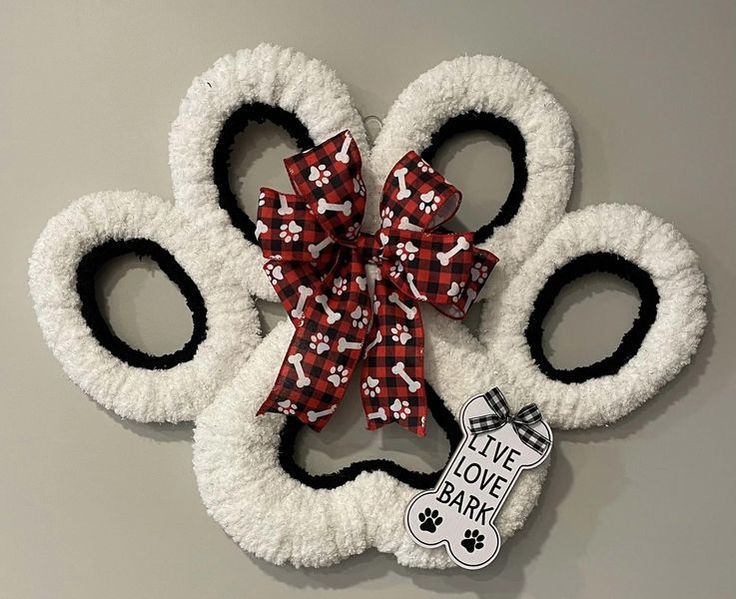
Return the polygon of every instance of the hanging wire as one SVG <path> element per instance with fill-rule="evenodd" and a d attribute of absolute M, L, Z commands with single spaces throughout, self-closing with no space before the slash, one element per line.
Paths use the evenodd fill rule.
<path fill-rule="evenodd" d="M 383 126 L 383 120 L 379 117 L 375 115 L 368 115 L 362 118 L 366 129 L 366 134 L 369 136 L 371 145 L 375 142 L 375 139 Z M 368 125 L 372 122 L 377 123 L 378 125 L 375 135 L 371 135 L 370 131 L 371 127 Z"/>

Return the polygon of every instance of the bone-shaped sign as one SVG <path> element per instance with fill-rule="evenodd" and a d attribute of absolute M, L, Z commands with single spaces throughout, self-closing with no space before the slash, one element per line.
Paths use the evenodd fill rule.
<path fill-rule="evenodd" d="M 462 407 L 461 420 L 464 436 L 434 489 L 421 493 L 413 498 L 405 511 L 405 527 L 416 543 L 424 547 L 433 548 L 444 545 L 451 559 L 458 565 L 467 569 L 483 568 L 497 557 L 502 539 L 494 524 L 494 520 L 522 471 L 539 465 L 548 457 L 551 447 L 552 433 L 548 425 L 542 421 L 530 426 L 551 441 L 542 454 L 523 442 L 513 425 L 509 421 L 493 431 L 475 434 L 469 428 L 470 418 L 488 415 L 491 409 L 482 394 L 471 399 Z"/>

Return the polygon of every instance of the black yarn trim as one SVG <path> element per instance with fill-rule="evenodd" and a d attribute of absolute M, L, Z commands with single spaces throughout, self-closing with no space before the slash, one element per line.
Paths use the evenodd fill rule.
<path fill-rule="evenodd" d="M 237 135 L 246 129 L 250 122 L 261 123 L 268 121 L 284 129 L 293 139 L 301 151 L 307 150 L 315 145 L 306 127 L 293 113 L 278 107 L 260 103 L 254 103 L 242 106 L 231 114 L 224 123 L 212 156 L 213 177 L 214 183 L 218 190 L 219 204 L 228 214 L 233 225 L 240 230 L 248 241 L 257 244 L 254 221 L 239 207 L 237 198 L 230 185 L 229 176 L 231 151 Z"/>
<path fill-rule="evenodd" d="M 444 469 L 428 473 L 409 470 L 391 461 L 383 459 L 374 459 L 355 462 L 336 472 L 318 475 L 309 473 L 295 462 L 294 457 L 295 445 L 299 432 L 305 425 L 295 418 L 287 418 L 287 422 L 280 434 L 279 459 L 282 469 L 293 478 L 313 489 L 335 489 L 352 480 L 364 472 L 382 471 L 414 488 L 423 490 L 432 488 L 438 481 Z M 462 439 L 462 429 L 431 386 L 427 385 L 428 408 L 438 425 L 446 434 L 450 445 L 449 460 Z"/>
<path fill-rule="evenodd" d="M 580 383 L 591 379 L 615 374 L 632 358 L 637 354 L 646 336 L 656 319 L 659 300 L 659 294 L 651 276 L 637 265 L 616 254 L 603 252 L 586 254 L 575 258 L 553 273 L 543 287 L 536 299 L 525 334 L 532 357 L 542 371 L 548 378 L 565 383 Z M 634 285 L 640 295 L 640 304 L 637 317 L 629 330 L 624 334 L 618 347 L 611 355 L 593 364 L 567 370 L 556 368 L 550 364 L 542 349 L 543 323 L 545 318 L 562 288 L 577 278 L 595 272 L 603 272 L 618 276 Z"/>
<path fill-rule="evenodd" d="M 482 226 L 474 232 L 474 244 L 481 244 L 490 238 L 496 228 L 508 224 L 516 216 L 523 200 L 528 178 L 528 174 L 526 162 L 526 142 L 518 128 L 510 120 L 488 113 L 471 111 L 451 118 L 440 127 L 432 136 L 429 147 L 422 152 L 423 158 L 431 163 L 434 159 L 439 148 L 450 139 L 459 134 L 470 131 L 484 130 L 504 140 L 510 148 L 514 172 L 513 184 L 504 203 L 492 220 Z"/>
<path fill-rule="evenodd" d="M 149 369 L 168 369 L 192 359 L 207 333 L 207 313 L 204 301 L 196 285 L 170 253 L 154 241 L 141 238 L 134 238 L 125 240 L 111 240 L 98 245 L 81 258 L 76 271 L 76 287 L 81 303 L 81 313 L 96 340 L 114 356 L 130 366 Z M 185 299 L 188 307 L 192 314 L 193 326 L 192 336 L 182 348 L 170 354 L 159 356 L 155 356 L 131 347 L 114 333 L 100 311 L 95 292 L 95 281 L 98 273 L 103 266 L 112 259 L 131 253 L 140 257 L 148 255 L 177 287 Z"/>

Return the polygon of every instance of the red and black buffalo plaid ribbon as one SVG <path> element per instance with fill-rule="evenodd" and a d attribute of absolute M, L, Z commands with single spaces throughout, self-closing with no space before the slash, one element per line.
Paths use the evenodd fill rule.
<path fill-rule="evenodd" d="M 361 155 L 349 132 L 345 131 L 312 149 L 284 161 L 296 195 L 289 195 L 262 188 L 256 230 L 266 260 L 266 271 L 296 329 L 275 384 L 258 413 L 275 412 L 294 415 L 317 431 L 324 427 L 344 395 L 349 380 L 360 358 L 364 356 L 360 390 L 369 429 L 374 430 L 392 421 L 423 436 L 427 409 L 423 359 L 424 333 L 418 302 L 427 302 L 452 319 L 462 319 L 481 290 L 498 258 L 472 245 L 472 233 L 443 233 L 435 230 L 454 215 L 460 205 L 461 193 L 415 153 L 410 151 L 391 170 L 383 188 L 380 228 L 374 237 L 360 232 L 366 201 L 365 187 L 361 174 Z M 375 278 L 366 274 L 366 264 L 375 264 Z"/>

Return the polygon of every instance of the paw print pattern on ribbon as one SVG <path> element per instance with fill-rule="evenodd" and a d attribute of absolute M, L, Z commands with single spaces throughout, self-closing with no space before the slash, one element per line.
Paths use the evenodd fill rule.
<path fill-rule="evenodd" d="M 382 227 L 386 228 L 390 226 L 394 218 L 395 214 L 393 210 L 387 206 L 381 210 Z"/>
<path fill-rule="evenodd" d="M 350 314 L 352 320 L 352 324 L 354 328 L 362 329 L 368 325 L 369 319 L 369 313 L 367 309 L 359 307 L 356 307 Z"/>
<path fill-rule="evenodd" d="M 299 240 L 300 234 L 303 228 L 294 221 L 291 221 L 287 224 L 282 224 L 280 227 L 279 237 L 283 239 L 287 243 L 291 242 L 295 242 Z"/>
<path fill-rule="evenodd" d="M 347 282 L 344 278 L 340 277 L 336 277 L 333 282 L 332 290 L 333 294 L 338 295 L 338 296 L 347 291 L 348 286 Z"/>
<path fill-rule="evenodd" d="M 349 378 L 349 370 L 340 364 L 330 367 L 329 372 L 327 379 L 336 388 L 343 384 L 347 383 Z"/>
<path fill-rule="evenodd" d="M 318 332 L 311 336 L 310 341 L 309 347 L 313 350 L 319 355 L 326 352 L 330 350 L 330 339 L 327 335 L 320 332 Z"/>
<path fill-rule="evenodd" d="M 414 260 L 417 253 L 419 249 L 410 241 L 405 243 L 401 242 L 397 244 L 397 248 L 396 254 L 401 261 L 408 261 L 410 262 Z"/>
<path fill-rule="evenodd" d="M 317 167 L 311 167 L 309 175 L 309 180 L 314 182 L 317 187 L 321 187 L 329 183 L 329 178 L 332 173 L 327 169 L 325 165 L 320 165 Z"/>
<path fill-rule="evenodd" d="M 283 280 L 283 276 L 282 269 L 281 265 L 270 263 L 265 269 L 270 281 L 274 284 L 282 280 Z"/>
<path fill-rule="evenodd" d="M 462 293 L 465 287 L 465 282 L 463 281 L 459 283 L 453 281 L 451 285 L 447 291 L 447 295 L 450 296 L 453 302 L 457 302 L 462 295 Z"/>
<path fill-rule="evenodd" d="M 390 268 L 389 276 L 393 278 L 399 277 L 404 271 L 404 267 L 401 261 L 398 260 L 392 264 Z"/>
<path fill-rule="evenodd" d="M 380 381 L 377 379 L 371 377 L 367 377 L 365 381 L 363 381 L 361 385 L 363 394 L 370 397 L 375 397 L 379 395 L 381 391 L 381 387 L 379 385 Z"/>
<path fill-rule="evenodd" d="M 396 399 L 390 406 L 391 411 L 395 419 L 400 419 L 404 420 L 411 414 L 411 410 L 409 406 L 409 401 Z"/>
<path fill-rule="evenodd" d="M 471 269 L 471 280 L 475 282 L 482 283 L 487 279 L 490 273 L 487 265 L 483 264 L 479 262 L 476 262 Z"/>
<path fill-rule="evenodd" d="M 434 173 L 434 169 L 427 162 L 423 161 L 421 161 L 418 165 L 418 166 L 422 172 L 427 173 Z"/>
<path fill-rule="evenodd" d="M 401 343 L 402 345 L 408 342 L 412 337 L 407 326 L 400 323 L 398 323 L 391 327 L 392 339 L 397 342 Z"/>
<path fill-rule="evenodd" d="M 356 239 L 360 232 L 360 225 L 356 223 L 352 223 L 354 224 L 349 225 L 346 232 L 346 239 Z"/>
<path fill-rule="evenodd" d="M 280 412 L 286 415 L 292 415 L 296 413 L 296 405 L 289 400 L 285 400 L 277 404 L 277 405 Z"/>
<path fill-rule="evenodd" d="M 438 208 L 439 198 L 435 195 L 434 191 L 430 190 L 430 191 L 420 195 L 420 202 L 419 206 L 421 210 L 428 214 L 435 212 Z"/>

